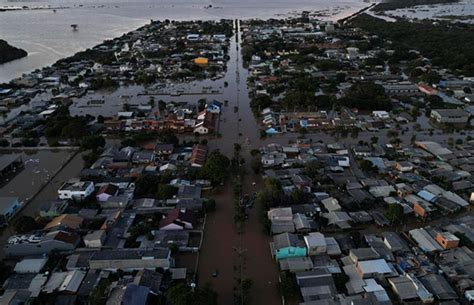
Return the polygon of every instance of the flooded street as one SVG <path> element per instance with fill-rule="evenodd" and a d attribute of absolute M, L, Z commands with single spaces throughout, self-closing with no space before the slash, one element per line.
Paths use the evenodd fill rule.
<path fill-rule="evenodd" d="M 199 265 L 199 285 L 210 282 L 219 295 L 219 304 L 232 304 L 236 273 L 235 267 L 239 266 L 236 248 L 240 246 L 244 256 L 244 277 L 251 279 L 253 283 L 250 299 L 252 304 L 265 304 L 272 305 L 281 304 L 277 286 L 278 273 L 276 264 L 271 257 L 269 247 L 270 237 L 264 234 L 257 213 L 259 207 L 254 207 L 245 223 L 241 243 L 233 220 L 234 212 L 234 206 L 233 183 L 229 181 L 215 197 L 217 204 L 217 211 L 208 215 Z M 258 185 L 252 186 L 252 182 L 259 182 L 261 178 L 253 174 L 250 168 L 250 151 L 263 144 L 259 137 L 258 126 L 250 108 L 246 83 L 247 75 L 247 70 L 243 68 L 239 45 L 234 36 L 231 40 L 227 73 L 224 80 L 228 81 L 229 85 L 224 91 L 224 95 L 229 102 L 228 107 L 225 107 L 221 116 L 220 129 L 221 138 L 209 141 L 210 149 L 218 149 L 229 157 L 233 157 L 234 143 L 239 143 L 242 147 L 242 156 L 246 161 L 246 173 L 243 183 L 243 193 L 252 193 L 258 189 Z M 217 270 L 219 274 L 216 278 L 212 277 L 212 273 Z M 238 111 L 234 113 L 234 107 L 237 107 Z M 236 35 L 240 36 L 239 30 Z"/>
<path fill-rule="evenodd" d="M 34 217 L 38 216 L 40 210 L 49 206 L 49 202 L 57 198 L 57 190 L 64 182 L 72 177 L 78 176 L 83 167 L 82 153 L 77 153 L 70 151 L 39 151 L 32 154 L 28 154 L 22 153 L 25 163 L 25 169 L 0 190 L 0 196 L 18 196 L 21 200 L 25 201 L 25 205 L 21 211 L 13 217 L 12 221 L 22 215 Z M 0 244 L 5 244 L 8 237 L 15 234 L 12 225 L 0 231 Z M 54 177 L 50 183 L 44 187 L 45 180 L 49 178 Z M 3 257 L 3 246 L 0 249 L 0 257 Z M 61 170 L 60 168 L 69 160 L 69 161 Z M 60 169 L 55 177 L 54 174 Z M 27 198 L 31 200 L 26 202 Z M 28 161 L 31 159 L 35 161 Z"/>
<path fill-rule="evenodd" d="M 0 196 L 9 196 L 18 197 L 22 201 L 28 201 L 50 178 L 71 156 L 75 152 L 69 151 L 56 151 L 42 150 L 40 151 L 12 152 L 8 153 L 2 152 L 2 155 L 8 155 L 12 154 L 21 156 L 24 163 L 24 168 L 5 185 L 0 190 Z"/>

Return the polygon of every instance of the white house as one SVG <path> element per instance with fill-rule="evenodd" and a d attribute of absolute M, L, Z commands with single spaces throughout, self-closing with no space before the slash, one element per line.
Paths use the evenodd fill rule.
<path fill-rule="evenodd" d="M 105 230 L 96 230 L 84 236 L 83 238 L 85 246 L 89 248 L 99 248 L 103 246 L 105 242 L 106 238 L 106 234 Z"/>
<path fill-rule="evenodd" d="M 58 191 L 58 197 L 61 199 L 69 199 L 82 200 L 86 198 L 91 195 L 94 191 L 94 183 L 90 181 L 79 181 L 72 179 L 63 184 Z"/>
<path fill-rule="evenodd" d="M 160 221 L 160 230 L 178 230 L 193 229 L 195 221 L 195 218 L 192 212 L 185 209 L 175 209 L 170 211 L 167 216 Z"/>
<path fill-rule="evenodd" d="M 325 237 L 322 233 L 317 232 L 313 232 L 311 233 L 310 233 L 306 236 L 304 236 L 304 240 L 308 251 L 308 255 L 315 255 L 322 254 L 326 253 L 327 249 L 327 245 Z"/>
<path fill-rule="evenodd" d="M 197 133 L 202 135 L 207 134 L 209 133 L 209 129 L 205 126 L 204 121 L 197 123 L 194 129 L 194 133 Z"/>
<path fill-rule="evenodd" d="M 389 113 L 386 111 L 374 111 L 373 110 L 372 115 L 375 117 L 379 119 L 386 120 L 384 119 L 389 119 L 390 117 Z"/>
<path fill-rule="evenodd" d="M 461 109 L 433 109 L 430 114 L 430 118 L 434 120 L 438 123 L 445 124 L 464 124 L 468 122 L 469 118 L 469 113 Z"/>

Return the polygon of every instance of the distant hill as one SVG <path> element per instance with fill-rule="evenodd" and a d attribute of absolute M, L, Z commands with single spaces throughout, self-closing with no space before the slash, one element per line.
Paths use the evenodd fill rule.
<path fill-rule="evenodd" d="M 5 41 L 0 39 L 0 64 L 1 64 L 17 59 L 27 56 L 28 54 L 25 50 L 11 46 Z"/>
<path fill-rule="evenodd" d="M 447 4 L 459 2 L 459 0 L 385 0 L 380 3 L 373 8 L 374 11 L 380 11 L 393 10 L 401 8 L 407 8 L 419 5 Z"/>

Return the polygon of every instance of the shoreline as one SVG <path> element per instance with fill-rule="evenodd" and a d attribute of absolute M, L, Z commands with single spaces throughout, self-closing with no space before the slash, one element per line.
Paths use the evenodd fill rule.
<path fill-rule="evenodd" d="M 8 62 L 10 70 L 8 74 L 8 78 L 0 76 L 0 84 L 7 84 L 13 80 L 20 77 L 25 74 L 29 74 L 38 69 L 42 69 L 50 67 L 62 59 L 68 58 L 76 54 L 89 48 L 92 48 L 100 44 L 104 41 L 116 38 L 134 31 L 142 27 L 150 24 L 150 19 L 144 18 L 143 22 L 136 22 L 140 26 L 133 25 L 124 31 L 121 31 L 111 35 L 107 35 L 101 40 L 86 46 L 82 46 L 75 51 L 66 56 L 52 56 L 56 59 L 54 61 L 42 60 L 37 64 L 32 65 L 24 62 L 22 63 L 25 67 L 23 70 L 22 68 L 16 69 L 17 63 Z M 358 12 L 371 6 L 369 3 L 363 3 L 364 7 L 355 12 L 349 7 L 344 7 L 342 4 L 327 8 L 313 9 L 306 7 L 291 11 L 286 11 L 286 13 L 279 13 L 275 12 L 273 15 L 262 18 L 257 17 L 259 16 L 252 17 L 238 18 L 242 20 L 256 19 L 267 20 L 273 18 L 278 18 L 289 17 L 297 13 L 308 11 L 315 15 L 318 19 L 325 20 L 331 20 L 335 22 L 341 19 L 350 17 Z M 176 18 L 169 18 L 170 20 L 181 21 L 210 20 L 208 21 L 219 19 L 235 19 L 220 17 L 209 12 L 207 18 L 197 17 L 187 19 L 176 16 Z M 30 11 L 34 10 L 41 11 L 54 10 L 54 8 L 31 9 L 11 10 L 16 12 L 23 11 Z M 28 50 L 31 54 L 44 53 L 44 50 Z M 66 9 L 88 9 L 91 7 L 87 7 L 69 7 Z M 164 21 L 164 18 L 157 18 L 152 21 Z M 203 10 L 209 10 L 208 8 L 202 7 Z M 221 10 L 221 8 L 216 7 L 215 10 Z M 78 32 L 82 31 L 81 30 L 80 24 Z"/>

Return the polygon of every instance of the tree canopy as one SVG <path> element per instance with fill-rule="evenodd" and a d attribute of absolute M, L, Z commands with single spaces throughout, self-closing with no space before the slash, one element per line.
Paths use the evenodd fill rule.
<path fill-rule="evenodd" d="M 195 288 L 194 291 L 188 286 L 183 283 L 177 285 L 170 288 L 165 294 L 167 299 L 171 305 L 217 305 L 217 293 L 213 290 L 209 284 L 204 285 L 204 287 L 200 288 Z"/>
<path fill-rule="evenodd" d="M 199 175 L 203 178 L 209 179 L 212 183 L 217 184 L 224 182 L 227 177 L 229 176 L 229 172 L 230 162 L 229 158 L 224 155 L 216 150 L 209 155 L 207 160 L 205 164 L 201 169 Z"/>
<path fill-rule="evenodd" d="M 380 85 L 376 84 L 372 82 L 361 82 L 353 85 L 346 91 L 346 96 L 340 99 L 341 104 L 348 107 L 353 108 L 357 108 L 361 110 L 391 110 L 392 106 L 390 99 L 385 93 L 384 88 Z"/>

